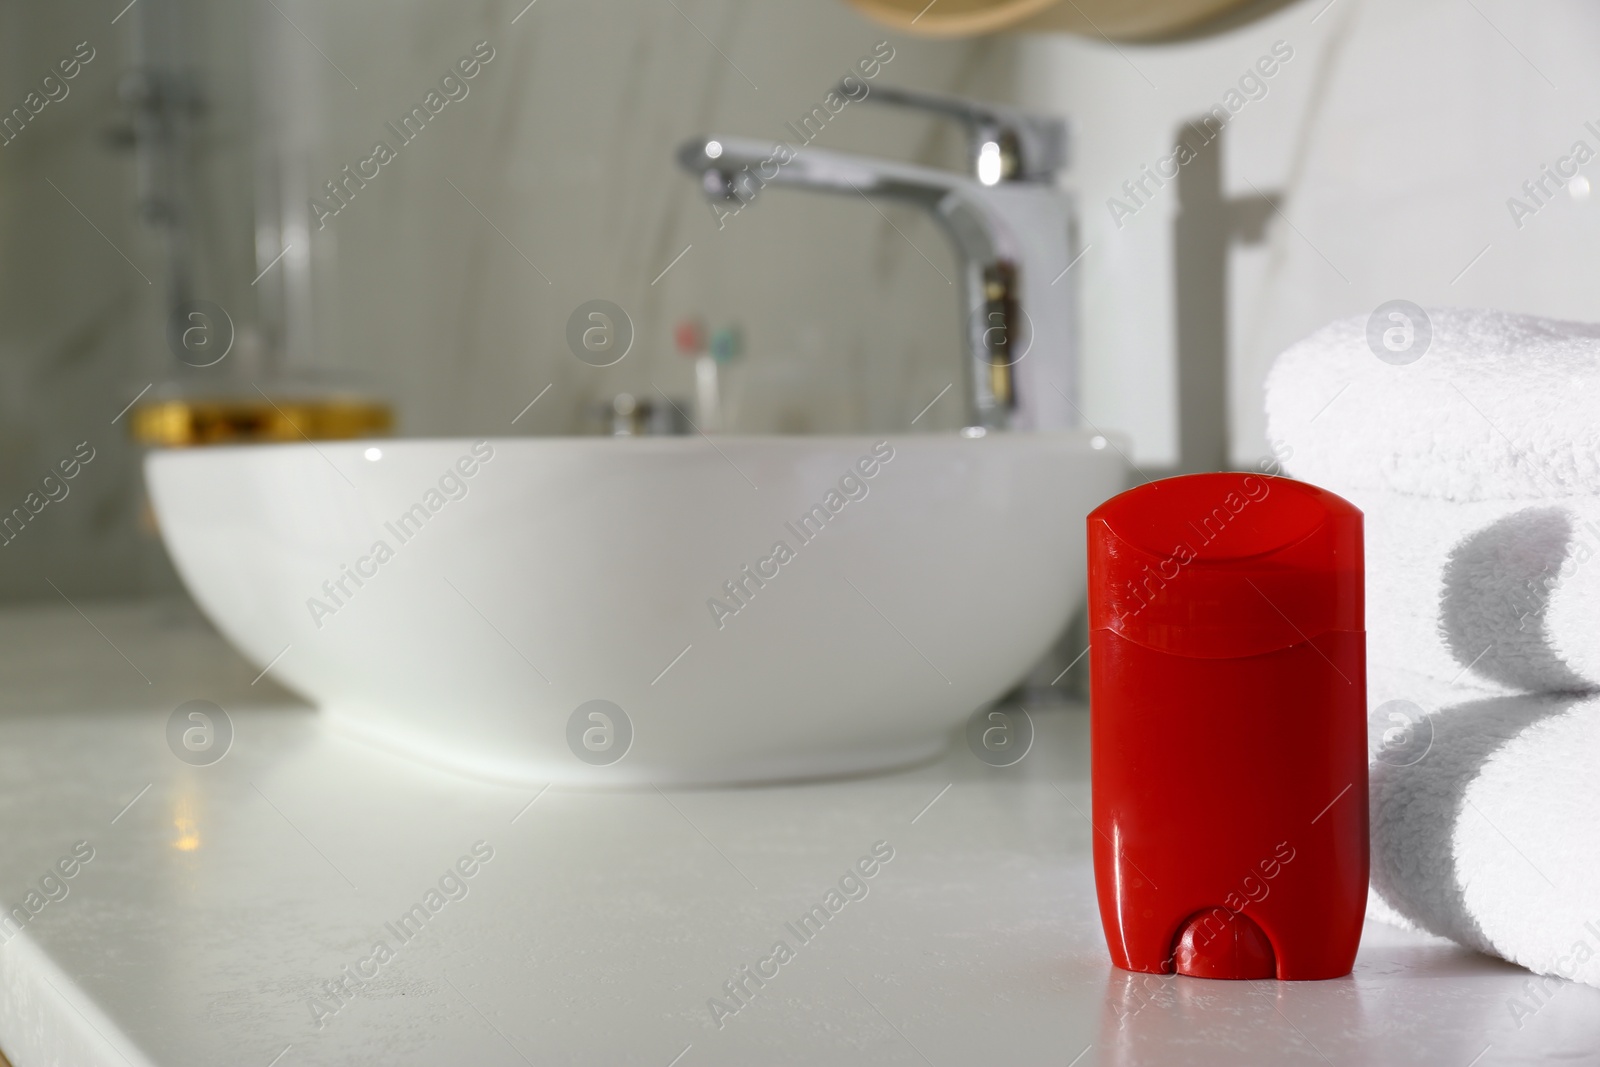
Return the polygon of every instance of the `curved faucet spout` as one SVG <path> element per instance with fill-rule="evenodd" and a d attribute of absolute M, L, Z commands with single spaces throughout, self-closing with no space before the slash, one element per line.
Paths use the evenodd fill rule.
<path fill-rule="evenodd" d="M 781 143 L 773 146 L 747 138 L 697 137 L 682 144 L 677 157 L 684 168 L 700 177 L 704 195 L 713 203 L 737 203 L 739 207 L 718 215 L 719 222 L 755 200 L 768 185 L 912 203 L 930 214 L 952 241 L 961 264 L 962 315 L 966 326 L 969 370 L 966 374 L 968 426 L 999 429 L 1010 427 L 1018 395 L 1013 373 L 1020 355 L 1012 359 L 1010 342 L 1035 330 L 1025 329 L 1019 311 L 1018 289 L 1024 255 L 1014 225 L 998 207 L 995 191 L 970 178 L 952 172 L 809 148 L 799 151 Z"/>
<path fill-rule="evenodd" d="M 694 138 L 681 145 L 678 157 L 685 169 L 701 176 L 703 192 L 710 199 L 749 204 L 767 186 L 793 187 L 847 195 L 876 197 L 914 204 L 929 212 L 947 230 L 963 260 L 980 262 L 1015 261 L 1018 251 L 1002 219 L 988 208 L 983 185 L 961 175 L 936 169 L 814 149 L 798 151 L 781 144 L 772 146 L 746 138 Z"/>

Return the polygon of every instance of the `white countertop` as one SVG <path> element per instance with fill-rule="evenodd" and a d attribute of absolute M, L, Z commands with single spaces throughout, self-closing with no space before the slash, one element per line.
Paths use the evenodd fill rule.
<path fill-rule="evenodd" d="M 183 607 L 84 605 L 0 613 L 0 902 L 15 907 L 82 840 L 95 852 L 0 950 L 0 1046 L 18 1067 L 65 1065 L 525 1064 L 762 1065 L 1435 1064 L 1463 1067 L 1560 1059 L 1600 1062 L 1600 990 L 1563 983 L 1518 1028 L 1508 1000 L 1527 997 L 1528 972 L 1432 938 L 1369 923 L 1353 977 L 1324 983 L 1221 982 L 1128 975 L 1109 966 L 1095 906 L 1089 847 L 1086 713 L 1079 707 L 1035 712 L 1036 745 L 1014 768 L 989 768 L 959 746 L 940 762 L 902 773 L 817 784 L 733 790 L 595 792 L 486 786 L 414 766 L 324 730 L 314 712 L 262 679 Z M 186 699 L 211 699 L 231 712 L 237 738 L 224 760 L 201 768 L 179 762 L 164 740 L 168 714 Z M 788 929 L 881 840 L 894 856 L 806 943 Z M 480 841 L 494 851 L 407 942 L 389 928 Z M 758 968 L 780 938 L 794 955 L 718 1027 L 708 1004 L 743 965 Z M 383 940 L 394 955 L 365 965 L 371 979 L 317 1024 L 310 1000 Z"/>

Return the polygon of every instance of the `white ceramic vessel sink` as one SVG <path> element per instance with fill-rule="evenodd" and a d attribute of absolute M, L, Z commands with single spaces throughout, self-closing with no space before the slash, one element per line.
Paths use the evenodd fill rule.
<path fill-rule="evenodd" d="M 1081 433 L 1043 435 L 741 438 L 408 440 L 201 449 L 152 453 L 146 471 L 164 539 L 189 590 L 223 633 L 256 663 L 318 704 L 331 719 L 385 746 L 471 774 L 509 780 L 607 784 L 729 782 L 848 773 L 912 762 L 938 753 L 964 718 L 1018 681 L 1055 638 L 1083 593 L 1084 515 L 1123 484 L 1117 452 Z"/>

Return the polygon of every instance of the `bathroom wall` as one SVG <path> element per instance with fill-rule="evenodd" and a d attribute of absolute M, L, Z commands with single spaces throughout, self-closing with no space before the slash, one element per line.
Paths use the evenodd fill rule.
<path fill-rule="evenodd" d="M 671 347 L 672 324 L 689 313 L 743 326 L 746 352 L 726 382 L 735 429 L 801 432 L 901 429 L 952 379 L 960 352 L 952 257 L 941 234 L 909 208 L 777 192 L 720 226 L 673 155 L 682 139 L 703 132 L 795 141 L 788 129 L 888 35 L 840 4 L 741 0 L 468 3 L 280 0 L 235 6 L 159 0 L 182 6 L 189 51 L 209 98 L 199 141 L 200 295 L 223 304 L 239 330 L 240 347 L 218 370 L 243 385 L 271 372 L 253 338 L 284 346 L 291 371 L 333 372 L 390 395 L 406 435 L 579 433 L 595 405 L 619 392 L 692 396 L 691 367 Z M 111 146 L 128 120 L 116 86 L 136 55 L 147 0 L 119 16 L 124 4 L 0 5 L 0 89 L 15 102 L 80 40 L 97 50 L 70 93 L 0 153 L 0 499 L 18 504 L 76 443 L 89 440 L 97 458 L 0 556 L 0 598 L 122 595 L 175 587 L 145 515 L 134 450 L 114 416 L 142 387 L 180 372 L 164 341 L 165 242 L 137 219 L 134 157 Z M 1012 93 L 1015 41 L 927 42 L 894 38 L 878 82 L 1005 98 Z M 452 102 L 319 229 L 304 194 L 273 195 L 272 181 L 317 188 L 363 158 L 412 107 L 482 41 L 493 56 Z M 961 136 L 933 119 L 874 106 L 852 102 L 814 140 L 815 146 L 960 166 Z M 601 297 L 624 307 L 637 336 L 629 358 L 605 370 L 579 363 L 565 344 L 566 319 L 579 304 Z M 256 197 L 291 204 L 282 229 L 252 227 Z M 917 423 L 920 430 L 960 425 L 953 393 Z M 307 295 L 289 316 L 311 330 L 297 337 L 278 317 L 284 288 Z M 256 129 L 271 130 L 276 148 L 257 170 Z M 252 286 L 284 242 L 291 251 Z"/>
<path fill-rule="evenodd" d="M 284 341 L 291 367 L 336 371 L 388 392 L 407 434 L 579 432 L 596 404 L 617 393 L 691 395 L 690 366 L 671 350 L 671 325 L 686 313 L 743 325 L 747 351 L 728 381 L 736 429 L 795 432 L 904 429 L 958 368 L 960 321 L 945 238 L 909 209 L 779 191 L 719 225 L 672 154 L 696 132 L 778 138 L 881 40 L 896 50 L 879 81 L 1019 102 L 1072 117 L 1075 149 L 1065 184 L 1078 199 L 1086 254 L 1073 273 L 1082 288 L 1085 410 L 1099 428 L 1125 433 L 1147 471 L 1177 462 L 1178 400 L 1172 252 L 1175 188 L 1147 188 L 1135 205 L 1122 186 L 1171 152 L 1178 124 L 1215 106 L 1278 41 L 1294 51 L 1226 126 L 1222 186 L 1240 205 L 1273 193 L 1259 243 L 1230 253 L 1227 382 L 1233 460 L 1248 464 L 1263 452 L 1260 379 L 1282 346 L 1339 315 L 1366 314 L 1384 300 L 1493 305 L 1558 316 L 1600 318 L 1600 290 L 1586 284 L 1599 219 L 1580 182 L 1531 216 L 1513 220 L 1506 200 L 1588 132 L 1600 14 L 1579 0 L 1550 0 L 1532 21 L 1510 0 L 1296 3 L 1255 25 L 1192 43 L 1135 46 L 1054 35 L 937 43 L 890 36 L 833 0 L 796 4 L 767 0 L 382 2 L 160 3 L 185 5 L 189 55 L 209 98 L 197 147 L 200 288 L 236 318 L 242 345 L 226 366 L 243 381 L 269 372 L 252 336 Z M 17 504 L 84 441 L 96 457 L 19 538 L 0 547 L 0 598 L 123 595 L 175 587 L 144 515 L 136 453 L 113 418 L 142 387 L 177 370 L 162 335 L 166 245 L 137 215 L 137 175 L 116 86 L 133 61 L 143 10 L 111 3 L 0 5 L 0 107 L 15 107 L 59 59 L 87 40 L 96 56 L 0 157 L 0 505 Z M 311 227 L 253 230 L 263 173 L 316 189 L 356 162 L 480 40 L 495 51 L 463 99 L 450 103 L 321 229 L 293 188 L 284 198 Z M 955 167 L 960 137 L 935 119 L 851 103 L 814 142 Z M 635 324 L 634 351 L 614 368 L 588 368 L 566 350 L 565 325 L 574 307 L 596 297 L 620 303 Z M 301 335 L 284 334 L 275 300 L 296 278 Z M 953 392 L 918 422 L 919 431 L 958 425 Z M 268 169 L 256 167 L 257 129 L 275 131 Z M 254 286 L 282 242 L 294 247 Z"/>
<path fill-rule="evenodd" d="M 445 8 L 435 3 L 307 5 L 303 25 L 331 59 L 310 65 L 321 124 L 311 172 L 324 181 L 361 156 L 462 57 L 483 40 L 495 54 L 469 88 L 340 212 L 310 234 L 317 275 L 320 358 L 360 370 L 395 390 L 406 433 L 570 433 L 582 429 L 584 411 L 614 394 L 692 396 L 691 364 L 672 350 L 671 326 L 688 313 L 743 326 L 748 353 L 730 372 L 735 429 L 813 432 L 901 428 L 949 382 L 957 366 L 960 316 L 947 241 L 917 213 L 855 200 L 778 191 L 720 224 L 674 157 L 691 135 L 714 133 L 796 142 L 785 122 L 797 122 L 888 35 L 837 3 L 746 2 L 545 4 L 525 9 L 526 1 Z M 934 43 L 896 39 L 878 81 L 984 95 L 1007 94 L 1014 42 Z M 878 107 L 869 101 L 849 104 L 814 140 L 814 146 L 961 164 L 959 132 L 920 116 Z M 635 349 L 615 367 L 594 369 L 573 358 L 565 339 L 568 315 L 593 298 L 614 301 L 634 322 Z M 953 396 L 925 420 L 933 428 L 959 425 Z M 551 391 L 513 427 L 512 419 L 548 385 Z"/>
<path fill-rule="evenodd" d="M 1172 241 L 1176 189 L 1154 187 L 1131 216 L 1109 206 L 1113 196 L 1131 204 L 1121 185 L 1172 152 L 1178 123 L 1211 109 L 1278 40 L 1294 53 L 1225 126 L 1223 182 L 1231 199 L 1280 193 L 1281 213 L 1270 214 L 1262 244 L 1232 251 L 1228 375 L 1233 460 L 1248 465 L 1265 453 L 1260 389 L 1267 367 L 1284 346 L 1337 317 L 1368 314 L 1384 301 L 1401 297 L 1423 305 L 1483 305 L 1564 318 L 1600 320 L 1600 290 L 1591 285 L 1600 208 L 1589 192 L 1596 164 L 1534 215 L 1514 219 L 1506 201 L 1581 139 L 1600 151 L 1600 138 L 1583 124 L 1600 118 L 1600 73 L 1589 59 L 1600 40 L 1600 10 L 1580 0 L 1550 0 L 1533 19 L 1515 0 L 1308 1 L 1249 27 L 1196 43 L 1139 47 L 1057 36 L 1031 38 L 1023 46 L 1024 98 L 1074 116 L 1079 150 L 1069 183 L 1081 200 L 1087 254 L 1081 264 L 1085 297 L 1086 408 L 1097 422 L 1131 435 L 1137 461 L 1154 469 L 1178 461 Z"/>
<path fill-rule="evenodd" d="M 124 407 L 174 364 L 164 341 L 162 305 L 167 279 L 166 243 L 157 230 L 140 223 L 138 170 L 130 143 L 134 114 L 119 96 L 119 84 L 134 62 L 139 22 L 120 3 L 0 4 L 0 113 L 13 119 L 0 141 L 0 515 L 19 507 L 40 509 L 19 533 L 0 538 L 0 598 L 50 598 L 88 596 L 126 595 L 173 585 L 171 573 L 145 517 L 136 451 L 126 442 Z M 208 294 L 248 315 L 251 171 L 247 86 L 235 74 L 245 47 L 244 25 L 232 5 L 193 5 L 183 21 L 191 64 L 207 90 L 205 135 L 197 150 L 200 184 L 188 206 L 199 239 L 194 252 Z M 12 115 L 14 108 L 39 109 L 24 125 Z M 76 472 L 70 480 L 60 478 L 63 460 Z"/>

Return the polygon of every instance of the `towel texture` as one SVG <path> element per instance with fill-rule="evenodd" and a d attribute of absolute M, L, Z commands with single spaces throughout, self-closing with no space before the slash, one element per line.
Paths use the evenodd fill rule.
<path fill-rule="evenodd" d="M 1369 677 L 1376 702 L 1370 722 L 1375 754 L 1371 768 L 1372 892 L 1381 904 L 1373 918 L 1393 919 L 1515 962 L 1532 970 L 1600 986 L 1600 834 L 1600 778 L 1589 772 L 1587 754 L 1600 750 L 1600 697 L 1550 694 L 1481 698 L 1434 706 L 1432 701 L 1449 693 L 1423 685 L 1428 695 L 1414 702 L 1391 694 L 1416 690 L 1416 679 L 1380 670 Z"/>
<path fill-rule="evenodd" d="M 1335 323 L 1283 353 L 1267 379 L 1268 435 L 1287 472 L 1343 495 L 1365 512 L 1372 857 L 1370 917 L 1426 930 L 1547 974 L 1600 986 L 1600 777 L 1590 769 L 1600 745 L 1600 387 L 1600 327 L 1487 312 L 1444 309 L 1425 313 L 1433 336 L 1419 358 L 1403 365 L 1383 359 L 1369 342 L 1366 317 Z"/>
<path fill-rule="evenodd" d="M 1428 309 L 1431 337 L 1422 356 L 1399 366 L 1378 358 L 1368 343 L 1366 316 L 1337 321 L 1288 349 L 1278 358 L 1265 383 L 1268 438 L 1294 445 L 1296 476 L 1330 488 L 1380 488 L 1410 495 L 1461 501 L 1532 499 L 1600 493 L 1600 345 L 1600 326 L 1556 321 L 1483 310 Z"/>
<path fill-rule="evenodd" d="M 1442 681 L 1480 686 L 1483 695 L 1584 690 L 1600 687 L 1600 498 L 1560 498 L 1546 502 L 1504 501 L 1460 503 L 1405 496 L 1387 491 L 1328 485 L 1362 509 L 1365 517 L 1369 659 L 1406 668 Z"/>

